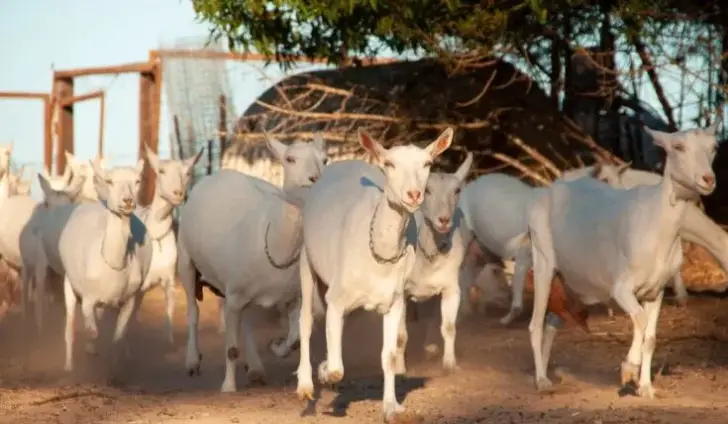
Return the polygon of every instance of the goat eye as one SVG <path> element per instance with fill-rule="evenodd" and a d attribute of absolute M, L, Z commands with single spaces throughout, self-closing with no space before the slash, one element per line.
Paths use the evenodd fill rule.
<path fill-rule="evenodd" d="M 424 165 L 425 168 L 428 168 L 432 166 L 433 162 L 431 161 L 426 161 Z"/>
<path fill-rule="evenodd" d="M 461 193 L 461 188 L 457 188 L 455 191 L 455 194 L 458 195 Z"/>
<path fill-rule="evenodd" d="M 682 144 L 675 144 L 673 147 L 675 151 L 680 152 L 684 152 L 685 150 L 685 146 Z"/>
<path fill-rule="evenodd" d="M 105 182 L 108 185 L 113 185 L 113 181 L 110 179 L 106 179 Z"/>
<path fill-rule="evenodd" d="M 160 169 L 159 172 L 160 175 L 163 175 L 167 172 L 163 169 Z"/>
<path fill-rule="evenodd" d="M 425 188 L 425 194 L 428 195 L 430 194 L 430 192 L 429 188 Z"/>
<path fill-rule="evenodd" d="M 286 162 L 290 164 L 295 164 L 296 161 L 295 158 L 289 156 L 285 158 Z"/>
<path fill-rule="evenodd" d="M 138 185 L 141 183 L 141 180 L 137 179 L 136 181 L 135 179 L 135 184 Z"/>
<path fill-rule="evenodd" d="M 329 162 L 329 158 L 325 158 L 323 161 L 323 165 L 327 165 Z"/>
<path fill-rule="evenodd" d="M 394 164 L 390 161 L 389 162 L 388 160 L 384 162 L 384 167 L 393 169 L 395 168 Z"/>

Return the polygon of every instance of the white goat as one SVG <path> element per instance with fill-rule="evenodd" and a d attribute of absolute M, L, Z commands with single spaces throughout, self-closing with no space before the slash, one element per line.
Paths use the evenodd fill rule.
<path fill-rule="evenodd" d="M 197 334 L 199 311 L 196 298 L 202 300 L 202 286 L 206 285 L 220 296 L 225 296 L 226 347 L 227 357 L 225 378 L 221 391 L 236 391 L 235 369 L 238 352 L 239 325 L 243 326 L 249 380 L 263 380 L 265 373 L 257 349 L 248 317 L 250 310 L 247 306 L 254 304 L 266 307 L 286 305 L 289 320 L 288 337 L 281 343 L 274 342 L 270 347 L 274 354 L 280 357 L 287 356 L 298 339 L 297 321 L 299 313 L 298 253 L 300 242 L 300 220 L 298 207 L 294 206 L 297 189 L 313 184 L 319 177 L 327 161 L 323 139 L 318 134 L 312 143 L 297 141 L 288 146 L 272 138 L 267 139 L 269 148 L 284 167 L 283 190 L 265 181 L 236 171 L 224 169 L 202 180 L 191 189 L 188 200 L 181 211 L 178 239 L 178 272 L 187 296 L 188 332 L 187 369 L 190 374 L 199 373 L 200 361 Z"/>
<path fill-rule="evenodd" d="M 532 187 L 516 178 L 506 174 L 492 173 L 480 177 L 470 183 L 464 188 L 460 197 L 459 206 L 463 213 L 467 224 L 475 238 L 463 263 L 463 275 L 464 289 L 469 287 L 475 273 L 474 268 L 478 250 L 484 249 L 486 254 L 493 255 L 504 260 L 515 259 L 515 266 L 511 286 L 511 309 L 500 321 L 506 326 L 521 314 L 526 274 L 531 267 L 530 249 L 517 243 L 518 237 L 527 230 L 527 211 L 533 201 L 548 189 L 543 187 Z M 594 175 L 592 169 L 583 168 L 565 172 L 559 180 L 570 181 Z M 610 173 L 596 176 L 614 187 L 619 185 L 618 176 Z M 464 316 L 472 313 L 470 302 L 463 302 L 462 309 Z M 621 172 L 622 168 L 617 168 L 615 172 Z"/>
<path fill-rule="evenodd" d="M 41 224 L 56 207 L 73 203 L 78 196 L 81 185 L 77 184 L 61 190 L 56 190 L 52 188 L 50 183 L 43 174 L 39 173 L 38 178 L 41 189 L 44 195 L 44 202 L 38 203 L 32 199 L 18 196 L 17 201 L 23 200 L 23 204 L 18 204 L 14 210 L 17 214 L 19 210 L 33 206 L 28 219 L 23 219 L 24 223 L 21 227 L 18 239 L 18 249 L 21 260 L 20 272 L 21 290 L 21 310 L 23 319 L 26 320 L 28 303 L 32 292 L 35 303 L 35 313 L 36 327 L 38 331 L 42 331 L 43 313 L 45 306 L 45 283 L 38 284 L 35 273 L 37 267 L 43 254 L 40 234 Z"/>
<path fill-rule="evenodd" d="M 711 166 L 718 147 L 713 124 L 710 128 L 676 132 L 671 134 L 649 130 L 656 144 L 666 151 L 665 176 L 659 184 L 628 189 L 616 189 L 594 179 L 584 178 L 569 182 L 558 182 L 534 202 L 529 212 L 528 222 L 534 268 L 534 310 L 529 327 L 534 358 L 536 387 L 541 391 L 553 386 L 545 374 L 559 319 L 547 321 L 545 340 L 543 335 L 547 303 L 554 271 L 558 269 L 564 277 L 565 283 L 584 304 L 607 303 L 614 300 L 633 320 L 633 342 L 626 359 L 621 366 L 622 384 L 636 380 L 639 372 L 638 393 L 647 398 L 655 397 L 650 375 L 658 318 L 665 287 L 671 278 L 679 272 L 683 257 L 679 231 L 687 207 L 701 195 L 708 195 L 715 190 L 715 176 Z"/>
<path fill-rule="evenodd" d="M 146 147 L 146 159 L 157 176 L 156 180 L 154 196 L 149 206 L 145 207 L 138 207 L 135 213 L 144 222 L 153 244 L 153 251 L 151 267 L 141 290 L 145 293 L 158 286 L 162 287 L 165 294 L 168 340 L 171 344 L 174 340 L 173 316 L 174 310 L 174 291 L 176 279 L 177 251 L 176 239 L 173 229 L 173 209 L 183 203 L 185 198 L 188 184 L 195 165 L 199 161 L 204 149 L 194 156 L 183 161 L 175 160 L 160 160 L 156 154 Z"/>
<path fill-rule="evenodd" d="M 444 344 L 443 366 L 448 373 L 457 369 L 454 347 L 456 332 L 456 321 L 461 300 L 460 285 L 460 269 L 468 245 L 472 237 L 464 222 L 462 213 L 457 207 L 460 193 L 473 161 L 473 153 L 468 153 L 465 160 L 454 174 L 440 173 L 430 173 L 425 190 L 425 196 L 421 207 L 415 214 L 418 231 L 416 260 L 411 274 L 405 284 L 405 295 L 418 303 L 437 295 L 441 295 L 441 332 Z M 399 328 L 399 335 L 397 341 L 397 357 L 396 374 L 406 373 L 405 360 L 405 349 L 408 338 L 405 302 Z M 382 186 L 386 183 L 383 177 L 376 181 L 377 185 Z"/>
<path fill-rule="evenodd" d="M 65 152 L 67 167 L 66 165 L 66 170 L 70 169 L 73 175 L 73 179 L 82 180 L 80 193 L 75 201 L 77 203 L 92 203 L 99 200 L 95 187 L 93 170 L 87 161 L 78 159 L 72 154 L 67 151 Z M 105 160 L 102 158 L 97 158 L 98 165 L 101 169 L 105 169 Z M 75 180 L 71 180 L 71 184 L 75 184 Z"/>
<path fill-rule="evenodd" d="M 404 286 L 414 267 L 417 230 L 412 214 L 420 207 L 433 160 L 451 145 L 453 130 L 449 128 L 425 149 L 410 145 L 385 148 L 363 131 L 358 132 L 360 144 L 373 156 L 376 167 L 357 160 L 336 162 L 328 166 L 307 197 L 303 212 L 304 244 L 300 259 L 300 272 L 302 295 L 300 326 L 301 347 L 297 393 L 300 398 L 313 398 L 313 388 L 310 349 L 316 281 L 328 287 L 325 299 L 327 304 L 326 319 L 327 359 L 317 367 L 320 382 L 337 383 L 343 378 L 344 370 L 341 354 L 342 333 L 345 314 L 359 308 L 374 310 L 383 315 L 383 341 L 381 360 L 384 376 L 383 411 L 386 420 L 405 409 L 396 401 L 394 385 L 398 332 L 405 302 Z M 382 185 L 377 184 L 383 171 L 385 177 Z"/>
<path fill-rule="evenodd" d="M 98 338 L 96 318 L 96 309 L 111 306 L 120 308 L 113 337 L 114 344 L 118 344 L 124 337 L 129 320 L 135 308 L 142 285 L 149 271 L 152 255 L 151 239 L 144 225 L 134 213 L 138 191 L 140 186 L 144 162 L 140 159 L 136 168 L 120 167 L 107 171 L 102 170 L 96 162 L 92 162 L 100 198 L 105 199 L 105 203 L 91 203 L 63 206 L 56 209 L 73 209 L 67 222 L 54 219 L 54 224 L 65 224 L 60 237 L 58 249 L 65 274 L 64 285 L 64 294 L 66 306 L 66 326 L 65 331 L 66 353 L 65 371 L 73 370 L 73 350 L 75 310 L 79 300 L 92 346 Z M 117 359 L 112 364 L 117 365 Z"/>
<path fill-rule="evenodd" d="M 10 196 L 15 196 L 19 195 L 28 196 L 30 195 L 31 182 L 23 178 L 23 174 L 25 170 L 25 166 L 21 166 L 15 173 L 10 173 L 9 180 L 9 192 Z"/>
<path fill-rule="evenodd" d="M 691 203 L 686 209 L 684 218 L 681 224 L 680 234 L 683 239 L 706 248 L 716 259 L 724 270 L 728 271 L 728 234 L 696 205 Z M 593 167 L 593 174 L 603 175 L 610 180 L 618 181 L 618 187 L 625 188 L 631 188 L 642 185 L 656 185 L 662 181 L 662 175 L 653 172 L 631 169 L 622 169 L 613 165 L 599 164 Z M 678 298 L 687 296 L 680 274 L 675 275 L 675 288 Z"/>

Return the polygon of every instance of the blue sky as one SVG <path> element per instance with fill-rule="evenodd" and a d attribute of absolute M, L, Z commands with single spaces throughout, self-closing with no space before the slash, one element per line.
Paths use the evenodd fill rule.
<path fill-rule="evenodd" d="M 197 23 L 190 0 L 0 0 L 0 38 L 6 41 L 0 44 L 0 55 L 4 63 L 0 70 L 0 91 L 30 91 L 51 92 L 52 69 L 104 66 L 147 60 L 148 51 L 173 42 L 178 37 L 204 37 L 207 33 L 207 24 Z M 104 153 L 116 165 L 133 163 L 137 157 L 138 123 L 138 77 L 133 74 L 115 76 L 77 78 L 74 89 L 76 94 L 102 89 L 107 91 Z M 0 143 L 14 141 L 14 161 L 39 170 L 42 166 L 43 114 L 41 101 L 0 99 Z M 75 105 L 75 151 L 78 158 L 88 159 L 96 156 L 99 119 L 99 103 L 92 100 Z M 260 83 L 260 74 L 244 69 L 245 64 L 233 63 L 228 66 L 236 109 L 242 112 L 270 83 Z M 169 118 L 164 103 L 160 125 L 160 157 L 168 157 Z M 283 75 L 277 69 L 266 69 L 276 79 Z M 34 183 L 34 195 L 41 193 Z"/>
<path fill-rule="evenodd" d="M 172 44 L 178 38 L 207 36 L 207 25 L 196 21 L 190 0 L 0 0 L 0 54 L 4 66 L 0 67 L 0 91 L 30 91 L 51 92 L 52 69 L 113 65 L 147 60 L 149 50 Z M 76 78 L 75 94 L 102 89 L 107 91 L 105 137 L 105 155 L 113 165 L 131 164 L 136 161 L 138 140 L 138 75 L 130 75 Z M 0 99 L 0 142 L 15 141 L 14 162 L 40 170 L 42 165 L 42 102 Z M 268 80 L 261 78 L 261 73 L 250 69 L 250 64 L 231 62 L 227 64 L 229 82 L 236 112 L 240 113 L 263 91 L 283 75 L 275 65 L 265 70 Z M 96 157 L 99 117 L 99 103 L 93 100 L 75 105 L 75 151 L 78 158 L 87 159 Z M 168 157 L 169 151 L 170 119 L 163 94 L 160 128 L 160 157 Z M 654 106 L 658 105 L 649 84 L 642 84 L 642 98 Z M 676 86 L 674 73 L 663 73 L 660 77 L 672 93 Z M 34 196 L 39 196 L 40 189 L 34 184 Z M 312 69 L 302 65 L 299 70 Z"/>

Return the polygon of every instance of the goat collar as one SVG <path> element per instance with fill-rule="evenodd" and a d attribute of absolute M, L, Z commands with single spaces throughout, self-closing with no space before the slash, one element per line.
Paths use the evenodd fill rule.
<path fill-rule="evenodd" d="M 302 242 L 300 233 L 297 241 L 298 247 L 291 257 L 287 260 L 282 263 L 277 263 L 272 256 L 269 249 L 268 238 L 271 222 L 269 221 L 266 227 L 264 238 L 264 248 L 266 256 L 270 265 L 277 269 L 283 270 L 289 268 L 298 261 L 301 252 L 302 246 Z"/>
<path fill-rule="evenodd" d="M 379 211 L 379 207 L 381 203 L 377 203 L 377 204 L 371 218 L 369 228 L 369 250 L 373 257 L 378 263 L 383 264 L 393 264 L 398 262 L 406 253 L 406 244 L 402 247 L 399 253 L 391 257 L 387 258 L 382 256 L 377 253 L 373 242 L 374 238 L 374 223 Z"/>

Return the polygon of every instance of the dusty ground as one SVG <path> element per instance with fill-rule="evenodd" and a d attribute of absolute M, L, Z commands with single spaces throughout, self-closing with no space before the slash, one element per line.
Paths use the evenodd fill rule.
<path fill-rule="evenodd" d="M 184 302 L 180 292 L 175 345 L 170 346 L 164 337 L 161 298 L 154 292 L 144 304 L 140 325 L 129 335 L 134 348 L 120 375 L 111 378 L 103 361 L 105 351 L 98 357 L 86 357 L 80 335 L 76 358 L 77 371 L 70 375 L 63 373 L 62 312 L 56 309 L 45 340 L 22 328 L 17 316 L 9 315 L 0 325 L 0 423 L 251 423 L 357 423 L 380 422 L 381 376 L 379 366 L 380 320 L 366 313 L 352 315 L 347 324 L 344 355 L 347 376 L 336 392 L 324 388 L 314 417 L 300 418 L 305 406 L 294 397 L 297 354 L 283 361 L 265 354 L 269 386 L 244 387 L 246 374 L 239 368 L 239 393 L 224 395 L 218 392 L 224 367 L 222 339 L 215 331 L 213 296 L 206 296 L 201 322 L 202 376 L 188 377 L 184 368 L 185 341 Z M 663 370 L 655 382 L 659 398 L 653 401 L 617 394 L 618 367 L 627 350 L 630 339 L 628 320 L 621 315 L 613 322 L 604 316 L 595 316 L 591 323 L 593 334 L 588 335 L 577 329 L 564 330 L 558 336 L 553 357 L 555 365 L 567 368 L 568 374 L 555 395 L 536 395 L 531 379 L 532 367 L 526 316 L 509 328 L 499 328 L 496 318 L 502 311 L 490 310 L 491 316 L 468 320 L 459 328 L 457 345 L 461 371 L 454 376 L 441 375 L 438 359 L 427 359 L 420 353 L 424 331 L 416 324 L 411 329 L 408 378 L 397 381 L 403 405 L 418 413 L 424 423 L 661 423 L 725 423 L 728 412 L 728 313 L 723 300 L 691 298 L 688 309 L 665 305 L 660 322 L 658 345 L 654 364 Z M 274 323 L 259 319 L 261 349 L 271 337 L 280 335 Z M 322 331 L 314 330 L 314 364 L 322 360 Z"/>

